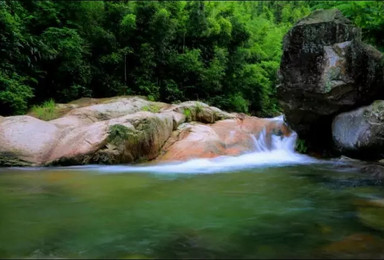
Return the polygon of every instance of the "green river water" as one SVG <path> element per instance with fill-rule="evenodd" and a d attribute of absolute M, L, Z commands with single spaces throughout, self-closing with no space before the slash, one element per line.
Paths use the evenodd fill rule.
<path fill-rule="evenodd" d="M 0 168 L 0 258 L 9 258 L 199 258 L 203 259 L 226 258 L 238 259 L 251 258 L 384 258 L 384 206 L 379 203 L 374 207 L 372 202 L 383 202 L 384 190 L 381 181 L 358 172 L 354 168 L 336 167 L 334 162 L 303 165 L 266 166 L 214 172 L 185 174 L 181 171 L 172 173 L 137 171 L 95 166 L 83 167 L 29 169 Z"/>

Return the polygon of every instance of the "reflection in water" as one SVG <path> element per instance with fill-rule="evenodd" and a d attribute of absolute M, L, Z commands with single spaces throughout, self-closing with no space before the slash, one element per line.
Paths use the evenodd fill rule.
<path fill-rule="evenodd" d="M 294 152 L 295 135 L 288 137 L 273 136 L 268 147 L 264 131 L 255 140 L 256 152 L 234 157 L 221 157 L 213 159 L 198 159 L 185 162 L 160 165 L 124 166 L 95 166 L 40 168 L 0 168 L 0 258 L 54 258 L 58 257 L 73 258 L 198 258 L 202 259 L 289 258 L 384 258 L 384 191 L 381 184 L 371 176 L 357 173 L 356 168 L 340 167 L 341 162 L 321 161 Z"/>
<path fill-rule="evenodd" d="M 355 172 L 337 171 L 332 169 L 333 162 L 317 164 L 276 167 L 259 167 L 220 174 L 177 174 L 169 175 L 140 172 L 103 174 L 94 166 L 86 168 L 52 168 L 41 171 L 21 171 L 17 169 L 2 169 L 0 176 L 0 257 L 7 257 L 132 258 L 200 258 L 204 259 L 221 258 L 294 258 L 313 257 L 376 258 L 383 257 L 383 209 L 377 201 L 384 198 L 384 192 L 381 185 L 371 185 L 369 177 Z M 344 180 L 353 181 L 354 185 L 345 185 Z M 365 246 L 356 247 L 356 238 L 360 244 Z M 108 168 L 100 167 L 103 172 Z"/>

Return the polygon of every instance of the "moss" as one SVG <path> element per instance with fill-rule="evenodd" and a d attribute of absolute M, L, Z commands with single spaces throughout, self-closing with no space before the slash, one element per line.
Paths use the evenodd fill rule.
<path fill-rule="evenodd" d="M 148 111 L 154 113 L 159 113 L 161 108 L 159 105 L 153 104 L 151 104 L 148 106 L 141 107 L 143 108 L 140 110 L 144 111 Z"/>
<path fill-rule="evenodd" d="M 384 101 L 382 100 L 377 100 L 372 103 L 373 109 L 375 111 L 382 111 L 384 107 Z"/>
<path fill-rule="evenodd" d="M 342 70 L 338 67 L 334 67 L 330 69 L 329 72 L 329 76 L 330 80 L 333 80 L 338 79 L 341 71 Z"/>
<path fill-rule="evenodd" d="M 0 152 L 0 166 L 10 167 L 17 166 L 30 166 L 33 164 L 29 162 L 28 162 L 18 158 L 18 157 L 15 153 L 7 152 Z"/>
<path fill-rule="evenodd" d="M 141 111 L 149 111 L 150 110 L 149 106 L 143 106 L 141 109 Z"/>
<path fill-rule="evenodd" d="M 183 111 L 184 116 L 185 114 L 186 120 L 187 122 L 192 120 L 191 115 L 192 114 L 190 109 L 189 108 L 185 108 Z"/>
<path fill-rule="evenodd" d="M 119 124 L 111 126 L 109 132 L 108 143 L 115 145 L 117 150 L 119 150 L 118 154 L 122 154 L 125 158 L 122 160 L 127 161 L 137 161 L 137 159 L 143 157 L 151 147 L 152 145 L 150 138 L 152 132 L 156 131 L 156 122 L 151 122 L 153 121 L 145 119 L 139 123 L 141 124 L 136 125 L 136 129 L 131 129 Z"/>
<path fill-rule="evenodd" d="M 195 102 L 195 109 L 196 113 L 198 113 L 202 112 L 203 108 L 202 104 L 199 102 Z"/>
<path fill-rule="evenodd" d="M 130 135 L 130 132 L 132 132 L 132 130 L 125 126 L 123 125 L 118 124 L 110 126 L 108 133 L 109 133 L 107 141 L 112 144 L 117 145 L 122 142 L 126 141 Z"/>
<path fill-rule="evenodd" d="M 332 81 L 334 80 L 338 80 L 340 77 L 341 69 L 338 67 L 334 67 L 329 69 L 327 77 L 325 84 L 325 92 L 330 92 L 332 89 Z"/>
<path fill-rule="evenodd" d="M 384 119 L 384 101 L 380 100 L 377 100 L 372 103 L 371 107 L 367 109 L 363 112 L 363 116 L 367 119 L 374 119 L 374 121 L 378 122 L 382 122 Z"/>
<path fill-rule="evenodd" d="M 164 122 L 156 117 L 152 117 L 148 118 L 144 118 L 140 120 L 135 120 L 131 122 L 135 128 L 134 130 L 123 125 L 117 124 L 110 127 L 107 142 L 103 148 L 98 151 L 96 155 L 92 158 L 93 162 L 103 163 L 108 164 L 142 162 L 147 161 L 156 157 L 161 147 L 159 145 L 157 138 L 159 131 L 164 128 Z"/>
<path fill-rule="evenodd" d="M 91 161 L 97 163 L 110 164 L 114 164 L 124 162 L 132 162 L 136 161 L 136 157 L 133 155 L 140 154 L 140 150 L 139 146 L 140 142 L 140 132 L 120 124 L 111 125 L 108 132 L 107 144 L 94 155 Z"/>

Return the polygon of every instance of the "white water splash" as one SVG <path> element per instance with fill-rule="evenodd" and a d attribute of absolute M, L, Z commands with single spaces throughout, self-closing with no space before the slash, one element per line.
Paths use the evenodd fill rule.
<path fill-rule="evenodd" d="M 91 165 L 60 167 L 55 167 L 54 170 L 67 169 L 72 169 L 88 171 L 95 171 L 104 174 L 139 172 L 146 172 L 160 174 L 206 174 L 224 172 L 230 172 L 238 170 L 254 168 L 279 167 L 283 166 L 308 164 L 324 162 L 303 154 L 295 153 L 295 147 L 297 134 L 293 132 L 289 137 L 274 135 L 271 136 L 271 140 L 267 142 L 267 136 L 265 128 L 258 136 L 250 135 L 254 143 L 255 151 L 250 153 L 245 154 L 238 156 L 222 156 L 211 159 L 193 159 L 185 162 L 163 163 L 154 165 L 136 166 L 121 165 L 109 166 Z M 16 168 L 15 169 L 36 171 L 51 170 L 53 168 L 28 167 Z M 277 120 L 283 123 L 283 116 L 272 118 L 269 120 Z M 232 138 L 235 133 L 231 132 Z"/>
<path fill-rule="evenodd" d="M 238 156 L 222 156 L 212 159 L 194 159 L 184 162 L 169 163 L 146 166 L 98 166 L 96 170 L 103 173 L 145 172 L 162 173 L 166 174 L 171 173 L 189 174 L 200 173 L 212 173 L 225 172 L 250 168 L 276 167 L 280 166 L 304 164 L 317 163 L 319 161 L 311 157 L 295 152 L 295 145 L 297 137 L 297 133 L 292 133 L 289 137 L 272 135 L 269 146 L 267 140 L 266 130 L 264 129 L 257 138 L 251 135 L 255 145 L 255 151 L 250 153 L 245 154 Z M 269 119 L 283 121 L 283 116 L 273 118 Z"/>

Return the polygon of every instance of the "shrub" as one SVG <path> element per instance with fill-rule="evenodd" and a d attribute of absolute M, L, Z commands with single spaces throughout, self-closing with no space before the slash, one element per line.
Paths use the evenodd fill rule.
<path fill-rule="evenodd" d="M 187 121 L 190 121 L 191 119 L 191 110 L 189 108 L 185 108 L 183 111 L 183 113 L 185 116 Z"/>
<path fill-rule="evenodd" d="M 48 121 L 57 118 L 59 115 L 58 111 L 55 104 L 54 100 L 50 99 L 50 100 L 44 102 L 42 105 L 38 106 L 36 105 L 32 107 L 31 111 L 33 115 L 42 120 Z"/>
<path fill-rule="evenodd" d="M 23 83 L 24 79 L 16 74 L 9 76 L 4 73 L 0 72 L 0 114 L 3 115 L 22 114 L 26 112 L 28 105 L 28 101 L 34 96 L 33 93 L 32 88 Z"/>
<path fill-rule="evenodd" d="M 297 139 L 296 143 L 295 150 L 300 153 L 306 153 L 308 148 L 307 147 L 307 146 L 304 140 L 300 139 Z"/>
<path fill-rule="evenodd" d="M 239 112 L 248 113 L 249 101 L 243 98 L 244 97 L 240 94 L 242 93 L 236 93 L 236 94 L 231 96 L 230 98 L 230 102 L 232 106 L 232 110 Z"/>
<path fill-rule="evenodd" d="M 203 108 L 202 104 L 199 102 L 195 102 L 195 109 L 196 113 L 198 113 L 202 112 Z"/>

